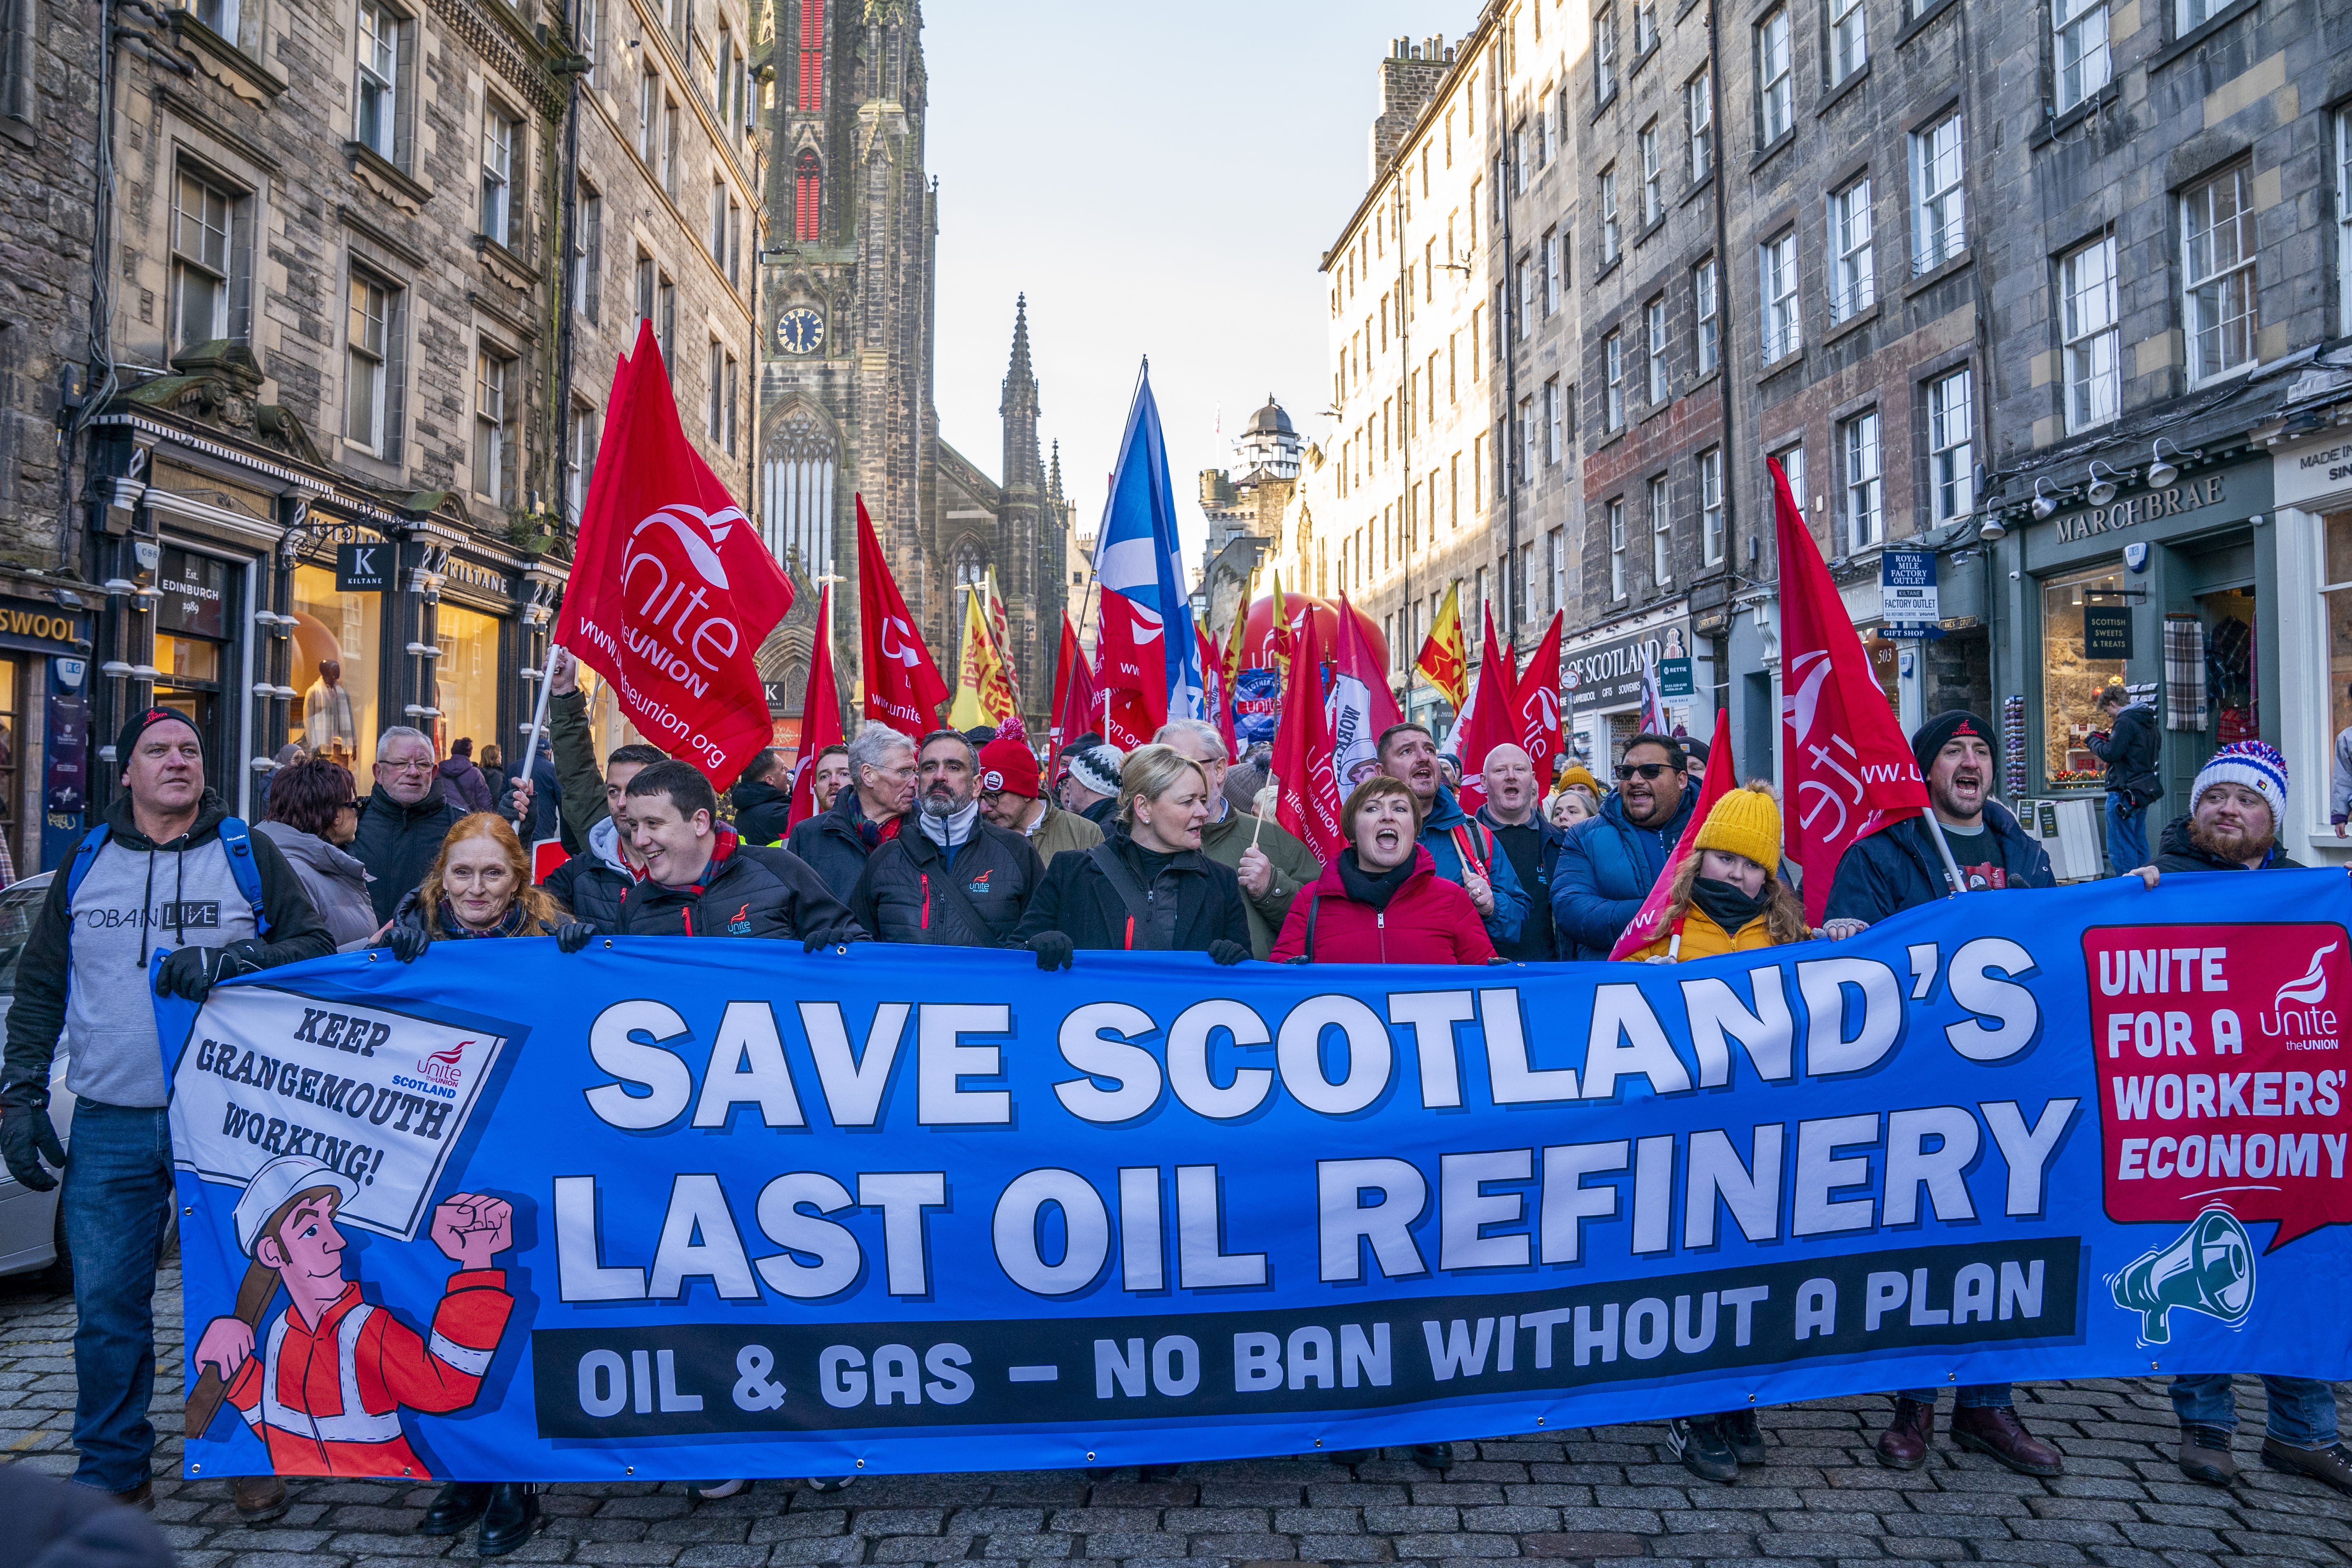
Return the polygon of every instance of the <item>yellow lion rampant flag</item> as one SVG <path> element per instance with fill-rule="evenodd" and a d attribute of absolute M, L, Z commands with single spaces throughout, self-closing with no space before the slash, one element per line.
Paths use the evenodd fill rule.
<path fill-rule="evenodd" d="M 1003 664 L 981 603 L 981 591 L 975 587 L 968 592 L 957 687 L 949 718 L 951 726 L 960 730 L 1000 725 L 1015 711 L 1016 707 Z"/>
<path fill-rule="evenodd" d="M 1444 696 L 1458 714 L 1463 708 L 1467 693 L 1467 661 L 1458 602 L 1459 584 L 1450 585 L 1429 634 L 1416 658 L 1414 668 Z"/>

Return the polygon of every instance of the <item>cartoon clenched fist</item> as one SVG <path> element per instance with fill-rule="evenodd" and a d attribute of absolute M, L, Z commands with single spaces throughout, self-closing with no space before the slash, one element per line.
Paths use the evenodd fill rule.
<path fill-rule="evenodd" d="M 436 1205 L 429 1228 L 434 1244 L 447 1257 L 458 1263 L 461 1269 L 490 1268 L 494 1257 L 513 1245 L 513 1215 L 510 1202 L 487 1194 L 456 1194 Z"/>

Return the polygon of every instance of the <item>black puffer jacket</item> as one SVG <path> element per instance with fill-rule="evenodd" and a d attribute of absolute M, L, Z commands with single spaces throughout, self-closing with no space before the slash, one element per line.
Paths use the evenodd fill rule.
<path fill-rule="evenodd" d="M 755 847 L 778 845 L 785 838 L 791 801 L 790 789 L 780 790 L 766 782 L 748 780 L 739 781 L 730 792 L 734 813 L 734 826 L 746 843 Z"/>
<path fill-rule="evenodd" d="M 1211 942 L 1223 938 L 1247 948 L 1251 942 L 1246 910 L 1236 874 L 1197 851 L 1180 852 L 1154 882 L 1149 879 L 1139 850 L 1123 826 L 1115 822 L 1102 847 L 1119 856 L 1138 881 L 1145 884 L 1153 900 L 1169 895 L 1178 900 L 1171 951 L 1206 952 Z M 1089 850 L 1058 853 L 1013 936 L 1019 942 L 1045 931 L 1060 931 L 1080 950 L 1120 950 L 1145 946 L 1139 932 L 1130 941 L 1127 906 Z"/>
<path fill-rule="evenodd" d="M 2221 858 L 2195 843 L 2189 835 L 2190 816 L 2184 814 L 2167 824 L 2152 863 L 2161 872 L 2226 871 L 2284 868 L 2299 868 L 2299 864 L 2273 845 L 2262 867 L 2247 867 L 2242 862 Z"/>
<path fill-rule="evenodd" d="M 824 883 L 845 905 L 854 894 L 871 851 L 858 832 L 858 826 L 864 819 L 855 787 L 842 788 L 831 809 L 795 826 L 784 847 L 815 870 Z"/>
<path fill-rule="evenodd" d="M 2152 705 L 2135 701 L 2116 712 L 2108 736 L 2088 736 L 2087 746 L 2105 763 L 2108 793 L 2137 794 L 2151 801 L 2161 796 L 2161 786 L 2157 770 L 2162 742 Z"/>
<path fill-rule="evenodd" d="M 571 910 L 574 919 L 589 925 L 600 935 L 614 934 L 618 929 L 619 910 L 624 893 L 640 879 L 628 868 L 619 849 L 617 824 L 608 816 L 589 831 L 589 847 L 569 859 L 546 878 L 543 887 Z"/>
<path fill-rule="evenodd" d="M 979 818 L 952 859 L 916 825 L 880 847 L 868 860 L 848 906 L 857 923 L 880 941 L 936 945 L 999 946 L 1009 941 L 1045 874 L 1027 839 Z"/>
<path fill-rule="evenodd" d="M 618 934 L 751 937 L 803 940 L 820 933 L 826 942 L 863 941 L 866 935 L 806 863 L 786 849 L 744 846 L 731 828 L 718 829 L 718 843 L 700 883 L 673 889 L 648 879 L 635 884 L 624 892 L 614 928 Z"/>
<path fill-rule="evenodd" d="M 446 780 L 437 777 L 429 792 L 415 805 L 402 805 L 378 784 L 364 802 L 355 837 L 348 850 L 372 875 L 369 892 L 378 922 L 389 920 L 405 894 L 417 887 L 436 857 L 450 827 L 467 813 L 463 805 L 444 794 Z"/>

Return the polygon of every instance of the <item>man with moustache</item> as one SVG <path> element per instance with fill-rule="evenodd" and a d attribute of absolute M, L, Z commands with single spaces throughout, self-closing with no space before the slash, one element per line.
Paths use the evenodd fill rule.
<path fill-rule="evenodd" d="M 917 808 L 907 828 L 877 847 L 867 859 L 848 903 L 856 922 L 882 941 L 935 945 L 1002 946 L 1022 918 L 1045 870 L 1028 839 L 987 819 L 978 800 L 978 754 L 969 738 L 950 729 L 925 735 L 918 752 Z"/>
<path fill-rule="evenodd" d="M 2221 747 L 2195 778 L 2190 812 L 2168 824 L 2152 864 L 2134 868 L 2152 889 L 2161 872 L 2289 868 L 2299 865 L 2278 849 L 2275 830 L 2284 816 L 2288 773 L 2282 754 L 2264 742 L 2251 740 Z"/>
<path fill-rule="evenodd" d="M 1969 890 L 2052 888 L 2055 885 L 2047 853 L 1990 794 L 1994 764 L 1990 726 L 1974 713 L 1956 710 L 1929 720 L 1914 734 L 1913 748 L 1934 813 Z M 1826 909 L 1825 931 L 1832 937 L 1843 937 L 1901 910 L 1933 902 L 1951 893 L 1944 865 L 1926 820 L 1916 816 L 1858 841 L 1842 858 Z M 2031 1434 L 2015 1415 L 2011 1384 L 2001 1383 L 1957 1387 L 1950 1434 L 1955 1442 L 2024 1475 L 2049 1477 L 2063 1473 L 2060 1451 Z M 1939 1390 L 1930 1387 L 1898 1394 L 1893 1419 L 1875 1445 L 1879 1462 L 1889 1468 L 1910 1470 L 1924 1466 L 1932 1446 Z"/>
<path fill-rule="evenodd" d="M 1671 860 L 1698 795 L 1687 777 L 1688 756 L 1675 737 L 1644 732 L 1629 738 L 1616 767 L 1617 790 L 1603 802 L 1596 819 L 1568 838 L 1559 854 L 1550 898 L 1563 958 L 1604 961 Z"/>

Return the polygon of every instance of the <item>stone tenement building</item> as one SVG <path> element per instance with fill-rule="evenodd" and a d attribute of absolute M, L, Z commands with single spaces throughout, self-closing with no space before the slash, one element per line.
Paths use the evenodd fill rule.
<path fill-rule="evenodd" d="M 1200 504 L 1208 523 L 1200 583 L 1208 607 L 1204 625 L 1223 647 L 1235 615 L 1246 615 L 1246 596 L 1258 564 L 1276 550 L 1284 515 L 1297 487 L 1306 447 L 1287 413 L 1271 394 L 1232 443 L 1234 458 L 1231 468 L 1203 470 L 1198 475 Z"/>
<path fill-rule="evenodd" d="M 854 668 L 856 642 L 855 497 L 862 494 L 898 581 L 942 671 L 950 674 L 961 622 L 961 587 L 981 582 L 992 566 L 1003 596 L 1024 711 L 1042 734 L 1068 581 L 1070 510 L 1041 457 L 1039 394 L 1031 359 L 1025 299 L 1016 302 L 1010 362 L 1003 391 L 1003 444 L 1001 482 L 940 439 L 933 395 L 938 191 L 926 174 L 927 72 L 915 0 L 775 0 L 775 40 L 766 58 L 775 84 L 767 117 L 767 196 L 774 248 L 762 258 L 759 511 L 772 548 L 800 580 L 842 579 L 835 620 L 836 668 Z M 797 713 L 804 692 L 813 619 L 795 612 L 761 654 L 783 713 Z"/>
<path fill-rule="evenodd" d="M 2103 779 L 2084 742 L 2096 689 L 2117 679 L 2157 696 L 2177 790 L 2216 743 L 2253 735 L 2282 744 L 2300 778 L 2326 776 L 2330 738 L 2352 721 L 2352 452 L 2340 452 L 2352 363 L 2352 14 L 2319 0 L 2063 0 L 2050 7 L 1959 0 L 1783 0 L 1755 5 L 1494 0 L 1459 44 L 1398 42 L 1381 63 L 1371 180 L 1325 261 L 1338 423 L 1308 458 L 1276 558 L 1313 591 L 1349 593 L 1391 626 L 1401 695 L 1416 713 L 1437 705 L 1405 672 L 1433 603 L 1454 582 L 1526 651 L 1559 604 L 1569 609 L 1564 700 L 1580 747 L 1599 762 L 1630 721 L 1643 654 L 1691 661 L 1688 689 L 1667 706 L 1696 731 L 1727 706 L 1744 771 L 1776 771 L 1781 687 L 1768 454 L 1780 458 L 1859 631 L 1878 630 L 1881 562 L 1890 549 L 1934 559 L 1943 636 L 1870 644 L 1889 699 L 1907 721 L 1967 703 L 1999 726 L 2010 797 L 2097 802 Z M 2292 842 L 2334 844 L 2316 790 Z"/>

